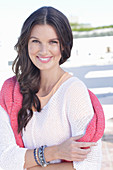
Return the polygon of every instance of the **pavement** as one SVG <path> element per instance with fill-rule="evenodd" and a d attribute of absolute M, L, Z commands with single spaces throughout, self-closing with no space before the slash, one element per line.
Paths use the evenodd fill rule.
<path fill-rule="evenodd" d="M 104 110 L 105 116 L 105 131 L 102 140 L 102 153 L 103 157 L 102 162 L 102 166 L 101 170 L 113 170 L 113 73 L 113 57 L 111 62 L 107 60 L 101 61 L 99 60 L 94 63 L 94 60 L 93 62 L 88 60 L 88 63 L 86 63 L 81 60 L 79 60 L 80 62 L 70 61 L 66 63 L 68 64 L 62 66 L 64 69 L 75 76 L 79 77 L 86 85 L 90 90 L 96 94 L 101 103 Z M 0 68 L 0 88 L 1 88 L 3 81 L 7 78 L 11 76 L 13 76 L 10 65 L 9 67 L 5 68 L 2 67 L 3 69 Z M 82 61 L 82 65 L 80 65 L 81 62 Z"/>

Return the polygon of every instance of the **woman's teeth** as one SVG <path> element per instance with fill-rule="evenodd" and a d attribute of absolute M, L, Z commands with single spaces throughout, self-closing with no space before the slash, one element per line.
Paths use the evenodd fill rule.
<path fill-rule="evenodd" d="M 44 57 L 46 58 L 42 57 L 38 57 L 39 61 L 43 63 L 48 63 L 51 59 L 53 57 Z"/>
<path fill-rule="evenodd" d="M 40 60 L 45 61 L 47 61 L 51 58 L 41 58 L 40 56 Z"/>

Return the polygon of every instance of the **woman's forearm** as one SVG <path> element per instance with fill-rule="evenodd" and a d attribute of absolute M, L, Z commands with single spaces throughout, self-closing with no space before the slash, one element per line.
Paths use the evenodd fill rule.
<path fill-rule="evenodd" d="M 96 143 L 86 142 L 76 142 L 76 141 L 78 137 L 72 137 L 62 143 L 61 144 L 47 147 L 44 150 L 44 155 L 46 162 L 52 161 L 55 160 L 60 160 L 58 159 L 62 160 L 75 161 L 82 161 L 87 158 L 87 154 L 91 151 L 90 147 L 96 145 Z M 25 157 L 25 161 L 24 168 L 30 168 L 35 166 L 38 164 L 35 161 L 34 157 L 33 150 L 27 150 Z M 85 147 L 88 147 L 88 149 L 81 149 Z M 39 163 L 39 160 L 38 161 Z"/>
<path fill-rule="evenodd" d="M 74 168 L 73 167 L 73 163 L 71 162 L 62 162 L 64 163 L 52 164 L 51 164 L 44 168 L 45 170 L 73 170 Z M 42 170 L 43 168 L 44 167 L 38 166 L 34 166 L 36 167 L 29 168 L 26 170 Z"/>
<path fill-rule="evenodd" d="M 46 161 L 47 162 L 55 160 L 59 158 L 57 153 L 57 149 L 58 150 L 56 145 L 53 145 L 55 146 L 51 146 L 46 148 L 45 147 L 44 154 Z M 35 166 L 38 164 L 35 162 L 34 155 L 34 150 L 27 150 L 25 156 L 25 161 L 24 168 L 27 168 L 25 169 L 30 168 Z M 39 163 L 39 160 L 38 161 Z"/>

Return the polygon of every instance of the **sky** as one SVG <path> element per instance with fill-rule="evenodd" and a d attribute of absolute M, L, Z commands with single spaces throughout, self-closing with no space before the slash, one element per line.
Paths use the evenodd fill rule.
<path fill-rule="evenodd" d="M 79 24 L 80 23 L 87 23 L 92 25 L 93 26 L 98 26 L 109 25 L 113 24 L 113 0 L 0 0 L 0 46 L 4 47 L 3 52 L 7 45 L 7 51 L 5 52 L 9 53 L 14 47 L 15 42 L 17 42 L 17 38 L 19 37 L 21 28 L 23 23 L 28 16 L 35 10 L 43 6 L 52 6 L 56 8 L 62 12 L 69 18 L 73 16 L 74 17 L 75 17 Z"/>
<path fill-rule="evenodd" d="M 8 16 L 8 20 L 15 20 L 22 21 L 35 10 L 40 7 L 45 5 L 52 6 L 60 10 L 68 17 L 72 15 L 78 17 L 78 21 L 84 23 L 90 23 L 92 26 L 107 25 L 113 24 L 113 0 L 17 0 L 0 0 L 0 19 L 5 17 L 6 19 Z"/>
<path fill-rule="evenodd" d="M 6 26 L 13 29 L 12 27 L 15 27 L 17 31 L 21 27 L 25 19 L 35 10 L 41 7 L 46 5 L 48 6 L 52 6 L 60 10 L 61 11 L 69 18 L 72 16 L 76 18 L 76 20 L 80 23 L 87 23 L 92 25 L 90 26 L 96 26 L 109 25 L 113 24 L 113 0 L 0 0 L 0 19 L 2 27 L 1 29 L 4 30 Z"/>
<path fill-rule="evenodd" d="M 98 26 L 109 25 L 113 24 L 113 0 L 0 0 L 0 37 L 6 35 L 6 32 L 10 34 L 11 30 L 14 34 L 20 33 L 20 30 L 25 19 L 35 10 L 43 6 L 52 6 L 58 9 L 64 13 L 68 18 L 73 17 L 71 16 L 75 17 L 77 22 L 80 23 L 84 23 L 91 24 L 91 26 Z"/>

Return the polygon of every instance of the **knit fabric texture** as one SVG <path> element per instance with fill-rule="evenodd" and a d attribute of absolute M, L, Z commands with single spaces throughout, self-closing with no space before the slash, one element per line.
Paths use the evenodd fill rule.
<path fill-rule="evenodd" d="M 15 76 L 11 78 L 10 78 L 4 82 L 0 94 L 0 104 L 8 114 L 10 118 L 11 124 L 15 137 L 17 145 L 21 146 L 19 147 L 24 147 L 24 146 L 21 134 L 18 134 L 17 130 L 18 128 L 17 117 L 18 113 L 22 106 L 22 100 L 23 98 L 20 92 L 20 88 Z M 92 104 L 94 111 L 94 115 L 92 119 L 89 123 L 86 130 L 85 135 L 80 139 L 77 141 L 86 142 L 97 142 L 103 135 L 105 127 L 105 119 L 103 110 L 101 105 L 97 97 L 89 90 L 88 90 Z"/>

